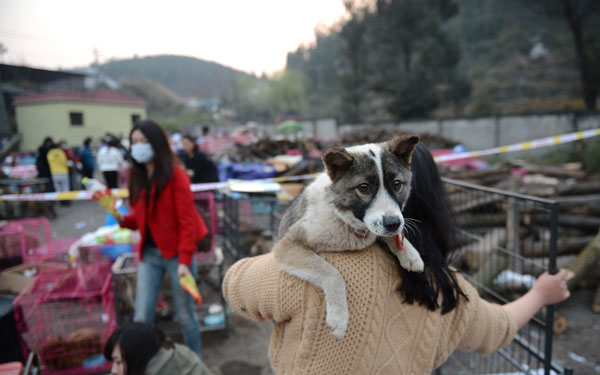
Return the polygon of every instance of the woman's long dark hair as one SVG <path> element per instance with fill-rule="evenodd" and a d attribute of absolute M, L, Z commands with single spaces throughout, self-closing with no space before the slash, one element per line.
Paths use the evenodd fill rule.
<path fill-rule="evenodd" d="M 170 347 L 173 345 L 166 340 L 164 333 L 154 327 L 144 323 L 130 323 L 116 329 L 109 338 L 104 348 L 104 356 L 108 361 L 112 361 L 112 354 L 115 347 L 118 346 L 120 350 L 122 359 L 125 365 L 127 375 L 144 375 L 148 362 L 154 357 L 161 347 Z"/>
<path fill-rule="evenodd" d="M 131 131 L 129 137 L 130 144 L 132 144 L 131 137 L 135 130 L 141 131 L 151 146 L 154 152 L 154 170 L 152 179 L 156 184 L 156 198 L 158 196 L 172 176 L 175 162 L 173 153 L 171 150 L 167 137 L 161 127 L 156 123 L 150 120 L 136 122 Z M 141 193 L 150 183 L 145 164 L 140 164 L 132 158 L 132 165 L 128 185 L 131 201 L 134 202 L 139 198 Z"/>
<path fill-rule="evenodd" d="M 182 137 L 185 139 L 186 139 L 191 142 L 194 146 L 193 150 L 194 150 L 195 153 L 198 149 L 198 146 L 196 142 L 196 138 L 189 134 L 186 134 Z"/>
<path fill-rule="evenodd" d="M 449 269 L 449 256 L 454 244 L 457 231 L 455 219 L 436 165 L 431 154 L 425 146 L 419 143 L 412 154 L 411 168 L 413 173 L 411 194 L 408 201 L 403 210 L 404 218 L 413 223 L 408 225 L 413 229 L 405 229 L 407 238 L 419 252 L 425 264 L 425 271 L 421 273 L 410 272 L 401 267 L 398 263 L 402 278 L 399 290 L 408 303 L 416 302 L 432 311 L 439 308 L 438 297 L 441 292 L 442 298 L 441 312 L 444 314 L 452 310 L 457 306 L 460 296 L 467 298 L 457 282 L 453 271 Z"/>

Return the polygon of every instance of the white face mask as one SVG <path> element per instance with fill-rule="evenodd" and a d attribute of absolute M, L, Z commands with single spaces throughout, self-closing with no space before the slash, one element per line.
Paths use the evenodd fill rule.
<path fill-rule="evenodd" d="M 154 157 L 154 153 L 152 147 L 149 143 L 136 143 L 131 146 L 131 154 L 132 158 L 136 160 L 139 163 L 143 164 L 152 161 Z"/>

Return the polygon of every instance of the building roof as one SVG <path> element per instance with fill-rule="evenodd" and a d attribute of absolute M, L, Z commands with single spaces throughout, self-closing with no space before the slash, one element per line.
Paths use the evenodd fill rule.
<path fill-rule="evenodd" d="M 4 64 L 0 64 L 0 74 L 4 82 L 24 80 L 45 83 L 60 79 L 71 78 L 84 78 L 86 74 L 62 71 L 56 71 L 20 66 Z"/>
<path fill-rule="evenodd" d="M 141 98 L 126 96 L 117 92 L 109 90 L 98 90 L 100 91 L 80 92 L 76 91 L 68 92 L 51 92 L 26 95 L 16 96 L 14 100 L 15 105 L 27 103 L 63 100 L 68 100 L 94 102 L 104 102 L 128 104 L 135 104 L 144 105 L 145 101 Z"/>

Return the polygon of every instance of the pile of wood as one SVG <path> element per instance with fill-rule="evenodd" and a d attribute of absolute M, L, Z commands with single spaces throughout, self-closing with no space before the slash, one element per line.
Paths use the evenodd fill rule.
<path fill-rule="evenodd" d="M 340 144 L 345 145 L 350 145 L 385 142 L 402 133 L 392 129 L 371 127 L 356 127 L 353 131 L 342 134 L 340 138 Z M 418 134 L 421 142 L 431 149 L 446 149 L 454 147 L 457 143 L 438 135 L 426 133 Z"/>
<path fill-rule="evenodd" d="M 307 155 L 314 152 L 319 152 L 323 149 L 324 145 L 317 141 L 305 139 L 293 141 L 285 139 L 283 140 L 278 140 L 267 138 L 263 138 L 255 142 L 248 144 L 238 144 L 233 148 L 223 150 L 212 156 L 217 160 L 224 158 L 234 162 L 263 162 L 267 159 L 279 155 L 285 155 L 288 151 L 293 150 L 303 155 Z"/>
<path fill-rule="evenodd" d="M 454 264 L 472 275 L 477 283 L 500 292 L 521 293 L 532 285 L 523 275 L 531 275 L 534 280 L 546 268 L 550 248 L 551 204 L 539 204 L 516 197 L 509 197 L 491 192 L 472 191 L 447 183 L 450 200 L 457 215 L 457 220 L 463 231 Z M 557 203 L 558 214 L 556 251 L 557 255 L 557 266 L 569 269 L 573 274 L 569 282 L 570 289 L 581 288 L 594 288 L 596 292 L 592 305 L 593 312 L 600 313 L 600 176 L 587 176 L 578 162 L 560 166 L 542 166 L 520 161 L 512 161 L 502 167 L 493 170 L 471 171 L 442 171 L 444 177 L 502 190 L 533 196 Z M 512 275 L 512 282 L 499 285 L 498 279 L 505 276 L 504 270 L 516 271 L 517 276 Z M 560 331 L 566 329 L 566 322 L 559 319 L 560 325 L 554 329 Z"/>

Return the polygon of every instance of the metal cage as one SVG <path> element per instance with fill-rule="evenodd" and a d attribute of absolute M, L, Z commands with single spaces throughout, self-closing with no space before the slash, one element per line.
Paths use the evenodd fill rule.
<path fill-rule="evenodd" d="M 275 238 L 277 230 L 280 207 L 277 198 L 274 194 L 249 194 L 229 193 L 224 196 L 223 205 L 224 214 L 223 221 L 223 248 L 226 259 L 233 262 L 247 256 L 251 255 L 251 248 L 256 242 L 257 238 L 267 238 L 271 240 Z"/>
<path fill-rule="evenodd" d="M 558 202 L 480 186 L 460 181 L 444 178 L 444 182 L 459 228 L 457 248 L 453 255 L 452 262 L 478 290 L 481 296 L 490 301 L 503 304 L 521 296 L 532 286 L 538 276 L 545 271 L 557 272 Z M 552 351 L 553 331 L 561 320 L 555 320 L 554 308 L 550 306 L 538 314 L 518 332 L 514 340 L 504 348 L 487 355 L 472 353 L 455 352 L 442 367 L 435 371 L 436 375 L 483 374 L 557 374 L 570 373 L 552 361 Z"/>

